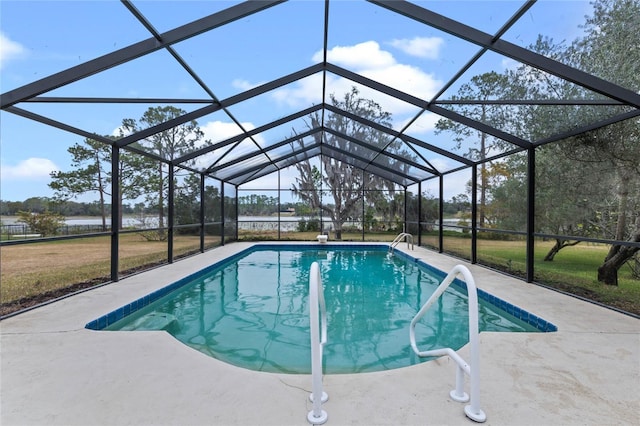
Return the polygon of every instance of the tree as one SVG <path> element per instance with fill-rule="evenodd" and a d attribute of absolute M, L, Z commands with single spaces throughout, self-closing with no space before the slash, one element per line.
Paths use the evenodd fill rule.
<path fill-rule="evenodd" d="M 102 229 L 106 231 L 106 219 L 105 196 L 108 195 L 107 189 L 110 184 L 111 156 L 110 146 L 101 142 L 87 138 L 83 145 L 77 143 L 67 149 L 72 157 L 72 170 L 66 172 L 60 171 L 53 171 L 50 175 L 52 180 L 49 184 L 50 188 L 54 190 L 56 199 L 61 200 L 67 200 L 88 192 L 94 192 L 98 193 L 102 224 Z"/>
<path fill-rule="evenodd" d="M 364 197 L 375 194 L 368 189 L 388 190 L 391 197 L 396 189 L 394 183 L 379 177 L 366 174 L 360 169 L 346 162 L 323 154 L 320 158 L 322 171 L 307 159 L 295 164 L 299 174 L 292 189 L 294 194 L 313 208 L 330 215 L 337 239 L 341 239 L 343 224 L 351 217 L 364 215 L 357 213 Z M 381 149 L 387 146 L 387 151 L 400 152 L 402 143 L 396 140 L 390 145 L 391 139 L 384 133 L 336 113 L 325 113 L 324 123 L 326 127 Z M 361 117 L 390 128 L 391 115 L 383 110 L 375 101 L 361 98 L 357 89 L 353 87 L 351 91 L 345 94 L 343 99 L 339 100 L 332 94 L 330 98 L 333 105 L 348 112 L 353 112 Z M 366 157 L 368 153 L 366 148 L 328 132 L 318 132 L 313 135 L 317 143 L 323 143 L 341 150 Z M 307 128 L 312 129 L 319 128 L 323 122 L 319 111 L 308 117 Z M 406 170 L 406 166 L 399 161 L 385 165 L 400 171 Z M 328 196 L 333 200 L 333 204 L 323 202 L 323 196 Z M 298 139 L 299 146 L 304 146 L 303 141 Z"/>
<path fill-rule="evenodd" d="M 468 145 L 467 152 L 462 152 L 463 156 L 480 162 L 479 201 L 478 211 L 479 217 L 479 226 L 484 227 L 486 223 L 487 207 L 489 203 L 488 194 L 490 190 L 490 165 L 484 160 L 491 155 L 502 151 L 511 144 L 455 121 L 443 118 L 436 123 L 436 135 L 446 131 L 454 134 L 455 149 L 462 150 L 464 143 Z M 472 101 L 476 100 L 485 101 L 509 98 L 510 85 L 506 76 L 493 71 L 472 77 L 469 83 L 462 84 L 457 95 L 452 96 L 453 101 Z M 497 128 L 503 128 L 508 124 L 515 122 L 507 109 L 485 104 L 460 105 L 457 112 L 465 116 Z"/>
<path fill-rule="evenodd" d="M 57 201 L 65 201 L 86 193 L 97 193 L 99 209 L 102 222 L 102 228 L 106 231 L 106 219 L 109 213 L 108 208 L 107 198 L 111 196 L 112 178 L 111 166 L 112 156 L 112 149 L 110 145 L 86 137 L 82 144 L 77 143 L 67 149 L 72 157 L 71 171 L 55 171 L 51 173 L 52 180 L 49 184 L 50 188 L 54 190 Z M 142 171 L 147 170 L 149 160 L 141 156 L 123 151 L 120 155 L 119 173 L 120 195 L 118 202 L 120 209 L 119 226 L 122 227 L 123 199 L 128 198 L 137 198 L 141 193 L 142 184 L 144 180 Z M 103 136 L 109 139 L 116 139 L 111 136 Z"/>
<path fill-rule="evenodd" d="M 17 222 L 24 223 L 29 226 L 30 229 L 44 237 L 55 235 L 60 227 L 64 226 L 64 217 L 56 213 L 46 210 L 46 211 L 39 213 L 23 211 L 19 211 Z"/>
<path fill-rule="evenodd" d="M 640 87 L 640 50 L 637 37 L 640 32 L 640 3 L 636 0 L 601 0 L 593 3 L 593 16 L 588 17 L 584 26 L 585 36 L 574 42 L 572 52 L 579 67 L 593 74 L 634 90 Z M 640 243 L 640 192 L 638 186 L 640 179 L 640 120 L 630 119 L 578 136 L 572 152 L 589 161 L 597 160 L 608 165 L 617 176 L 617 183 L 614 189 L 618 198 L 617 215 L 614 240 Z M 613 244 L 598 271 L 598 280 L 610 285 L 618 285 L 617 271 L 640 250 L 640 245 L 625 245 Z M 618 108 L 616 112 L 623 112 L 624 108 Z"/>
<path fill-rule="evenodd" d="M 197 144 L 204 136 L 196 121 L 192 120 L 186 123 L 155 134 L 134 143 L 134 146 L 144 151 L 155 154 L 169 162 L 194 150 Z M 164 236 L 166 201 L 168 197 L 169 184 L 168 179 L 170 165 L 164 162 L 158 161 L 154 167 L 139 171 L 142 178 L 141 187 L 147 195 L 147 201 L 157 208 L 159 235 Z M 136 133 L 145 128 L 149 128 L 166 122 L 184 115 L 186 112 L 172 106 L 149 108 L 138 121 L 131 119 L 123 119 L 121 130 L 122 135 Z"/>

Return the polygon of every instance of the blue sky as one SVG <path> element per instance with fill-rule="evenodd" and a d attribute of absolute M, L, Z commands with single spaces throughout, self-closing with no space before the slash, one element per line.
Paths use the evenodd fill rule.
<path fill-rule="evenodd" d="M 147 31 L 119 1 L 26 1 L 0 0 L 0 92 L 5 92 L 150 37 Z M 370 4 L 353 0 L 331 2 L 329 33 L 329 61 L 335 64 L 425 99 L 430 99 L 479 48 Z M 283 4 L 173 46 L 204 80 L 218 98 L 223 99 L 321 61 L 324 1 L 297 1 Z M 69 170 L 71 158 L 66 148 L 83 141 L 82 137 L 2 112 L 0 116 L 0 197 L 4 200 L 22 200 L 32 196 L 51 196 L 49 172 L 56 170 Z M 207 98 L 206 94 L 170 56 L 163 50 L 44 94 L 48 96 Z M 579 26 L 590 11 L 589 3 L 584 1 L 547 1 L 541 0 L 505 35 L 508 41 L 524 46 L 534 42 L 538 33 L 569 42 L 580 34 Z M 320 102 L 320 75 L 310 77 L 229 109 L 245 129 L 251 129 Z M 59 105 L 30 103 L 18 107 L 100 134 L 114 134 L 124 118 L 138 119 L 150 105 L 141 104 L 123 105 Z M 521 6 L 521 1 L 432 1 L 415 1 L 439 13 L 492 34 Z M 230 6 L 237 2 L 207 1 L 133 1 L 135 5 L 161 33 Z M 207 138 L 216 141 L 238 134 L 238 127 L 224 114 L 216 113 L 198 120 Z M 393 115 L 394 127 L 399 129 L 418 112 L 416 108 L 362 89 L 361 93 L 376 100 Z M 487 54 L 466 73 L 465 78 L 490 70 L 501 71 L 516 64 L 494 54 Z M 409 134 L 430 142 L 437 139 L 432 130 L 437 117 L 428 114 L 412 125 Z M 339 94 L 347 92 L 353 84 L 335 75 L 328 75 L 328 91 Z M 449 196 L 462 192 L 469 174 L 449 177 Z M 259 137 L 285 138 L 292 126 Z M 261 188 L 274 184 L 277 178 L 273 176 L 251 184 Z M 444 157 L 428 154 L 433 164 L 450 167 Z M 282 173 L 283 187 L 288 188 L 293 174 Z M 189 111 L 200 105 L 175 105 Z M 446 93 L 455 94 L 456 86 Z"/>

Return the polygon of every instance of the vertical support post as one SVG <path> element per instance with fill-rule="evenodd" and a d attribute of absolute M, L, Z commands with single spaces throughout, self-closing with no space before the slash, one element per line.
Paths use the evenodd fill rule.
<path fill-rule="evenodd" d="M 471 209 L 472 209 L 471 216 L 471 233 L 472 237 L 471 242 L 471 263 L 473 264 L 477 263 L 477 215 L 478 211 L 477 202 L 477 163 L 472 166 L 472 185 L 471 192 L 472 190 Z"/>
<path fill-rule="evenodd" d="M 119 164 L 120 160 L 120 155 L 119 148 L 116 144 L 112 145 L 111 172 L 112 179 L 111 202 L 111 269 L 110 273 L 112 282 L 117 282 L 119 279 L 119 247 L 120 203 L 120 168 Z"/>
<path fill-rule="evenodd" d="M 444 237 L 443 233 L 444 229 L 443 225 L 444 215 L 444 200 L 443 202 L 444 190 L 443 188 L 444 184 L 444 179 L 443 175 L 439 175 L 439 201 L 438 214 L 439 220 L 438 218 L 439 223 L 438 236 L 439 252 L 443 254 L 444 248 Z"/>
<path fill-rule="evenodd" d="M 221 245 L 223 246 L 225 243 L 225 190 L 224 192 L 225 185 L 224 181 L 221 181 L 221 194 L 220 199 L 221 207 L 220 205 L 221 217 Z"/>
<path fill-rule="evenodd" d="M 235 196 L 234 200 L 235 204 L 235 216 L 234 214 L 235 220 L 235 225 L 234 229 L 235 229 L 234 237 L 235 241 L 238 241 L 239 231 L 239 222 L 238 193 L 239 193 L 238 189 L 238 185 L 234 185 L 235 192 Z"/>
<path fill-rule="evenodd" d="M 173 263 L 174 224 L 175 217 L 174 216 L 175 211 L 174 207 L 175 175 L 175 169 L 173 164 L 169 162 L 168 167 L 168 195 L 167 199 L 168 209 L 168 230 L 167 259 L 169 264 Z M 164 208 L 161 205 L 160 208 Z"/>
<path fill-rule="evenodd" d="M 200 209 L 199 213 L 200 227 L 200 252 L 204 254 L 205 248 L 205 178 L 206 180 L 204 173 L 201 173 L 200 178 L 200 189 L 199 187 L 200 195 Z"/>
<path fill-rule="evenodd" d="M 281 238 L 281 212 L 282 208 L 281 201 L 281 172 L 279 168 L 278 171 L 278 240 L 282 239 Z"/>
<path fill-rule="evenodd" d="M 361 214 L 362 220 L 362 240 L 364 243 L 365 239 L 365 195 L 366 197 L 365 189 L 365 173 L 363 168 L 362 173 L 362 216 Z"/>
<path fill-rule="evenodd" d="M 422 244 L 421 236 L 422 230 L 422 184 L 421 186 L 422 182 L 422 181 L 418 182 L 418 210 L 417 214 L 418 230 L 417 229 L 418 235 L 418 246 L 420 247 Z"/>
<path fill-rule="evenodd" d="M 404 209 L 403 216 L 403 228 L 402 232 L 406 233 L 408 232 L 407 221 L 407 204 L 408 206 L 407 199 L 407 186 L 405 186 L 404 188 L 403 211 Z"/>
<path fill-rule="evenodd" d="M 527 179 L 527 215 L 526 258 L 526 281 L 530 283 L 534 278 L 534 266 L 535 242 L 534 238 L 535 228 L 535 176 L 535 147 L 528 148 Z"/>

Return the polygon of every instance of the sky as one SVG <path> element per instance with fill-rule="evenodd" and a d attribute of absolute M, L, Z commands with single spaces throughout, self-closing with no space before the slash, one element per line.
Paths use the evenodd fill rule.
<path fill-rule="evenodd" d="M 0 0 L 0 93 L 6 92 L 150 37 L 149 33 L 119 1 L 28 1 Z M 361 0 L 331 1 L 327 61 L 423 99 L 431 99 L 480 48 Z M 175 49 L 203 79 L 218 99 L 223 99 L 322 61 L 324 2 L 317 0 L 293 0 L 175 45 Z M 23 200 L 33 196 L 53 196 L 48 185 L 51 171 L 71 170 L 70 146 L 83 141 L 82 137 L 2 111 L 0 115 L 0 198 L 9 201 Z M 162 50 L 52 91 L 42 96 L 209 98 L 204 90 Z M 591 9 L 587 1 L 540 0 L 503 38 L 522 47 L 532 44 L 539 34 L 570 42 L 581 34 L 579 26 Z M 320 102 L 322 77 L 318 74 L 233 106 L 228 109 L 246 131 Z M 23 103 L 18 107 L 103 135 L 115 134 L 124 118 L 139 119 L 150 104 L 73 104 Z M 493 35 L 523 3 L 515 0 L 486 1 L 424 0 L 415 3 Z M 161 33 L 232 5 L 237 2 L 209 1 L 138 1 L 132 2 Z M 394 128 L 401 130 L 418 112 L 416 107 L 373 92 L 362 85 L 361 96 L 375 100 L 392 115 Z M 197 119 L 206 139 L 216 142 L 238 134 L 238 126 L 225 114 L 219 112 Z M 463 77 L 463 82 L 480 73 L 493 70 L 500 72 L 518 63 L 488 52 Z M 430 143 L 445 143 L 433 132 L 438 116 L 422 115 L 406 132 Z M 446 177 L 445 199 L 463 192 L 470 173 L 464 172 Z M 354 83 L 328 73 L 327 90 L 338 95 L 348 92 Z M 283 139 L 291 134 L 291 125 L 257 136 L 258 143 Z M 433 153 L 424 153 L 430 163 L 445 170 L 455 167 L 451 160 Z M 277 175 L 271 175 L 241 188 L 264 188 L 277 186 Z M 295 175 L 292 171 L 283 171 L 280 176 L 282 188 L 289 188 Z M 176 104 L 187 112 L 203 105 Z M 78 201 L 92 201 L 96 195 L 86 195 Z M 445 92 L 445 96 L 454 94 L 458 85 Z"/>

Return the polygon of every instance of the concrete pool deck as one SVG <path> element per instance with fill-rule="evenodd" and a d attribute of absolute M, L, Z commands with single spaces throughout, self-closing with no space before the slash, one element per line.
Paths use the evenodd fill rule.
<path fill-rule="evenodd" d="M 3 426 L 24 425 L 307 425 L 306 415 L 312 407 L 308 397 L 311 386 L 311 376 L 253 372 L 220 362 L 186 346 L 163 332 L 103 332 L 84 329 L 86 323 L 253 244 L 234 243 L 8 318 L 0 322 L 0 422 Z M 481 389 L 480 406 L 487 416 L 486 425 L 640 425 L 640 320 L 477 266 L 468 264 L 478 287 L 557 325 L 557 333 L 481 333 Z M 328 425 L 473 425 L 463 412 L 465 404 L 452 401 L 448 393 L 455 385 L 455 363 L 445 357 L 418 365 L 384 372 L 325 376 L 323 382 L 330 399 L 322 407 L 328 414 Z M 461 261 L 417 247 L 407 252 L 404 242 L 399 248 L 446 272 Z M 466 345 L 459 353 L 468 360 Z"/>

